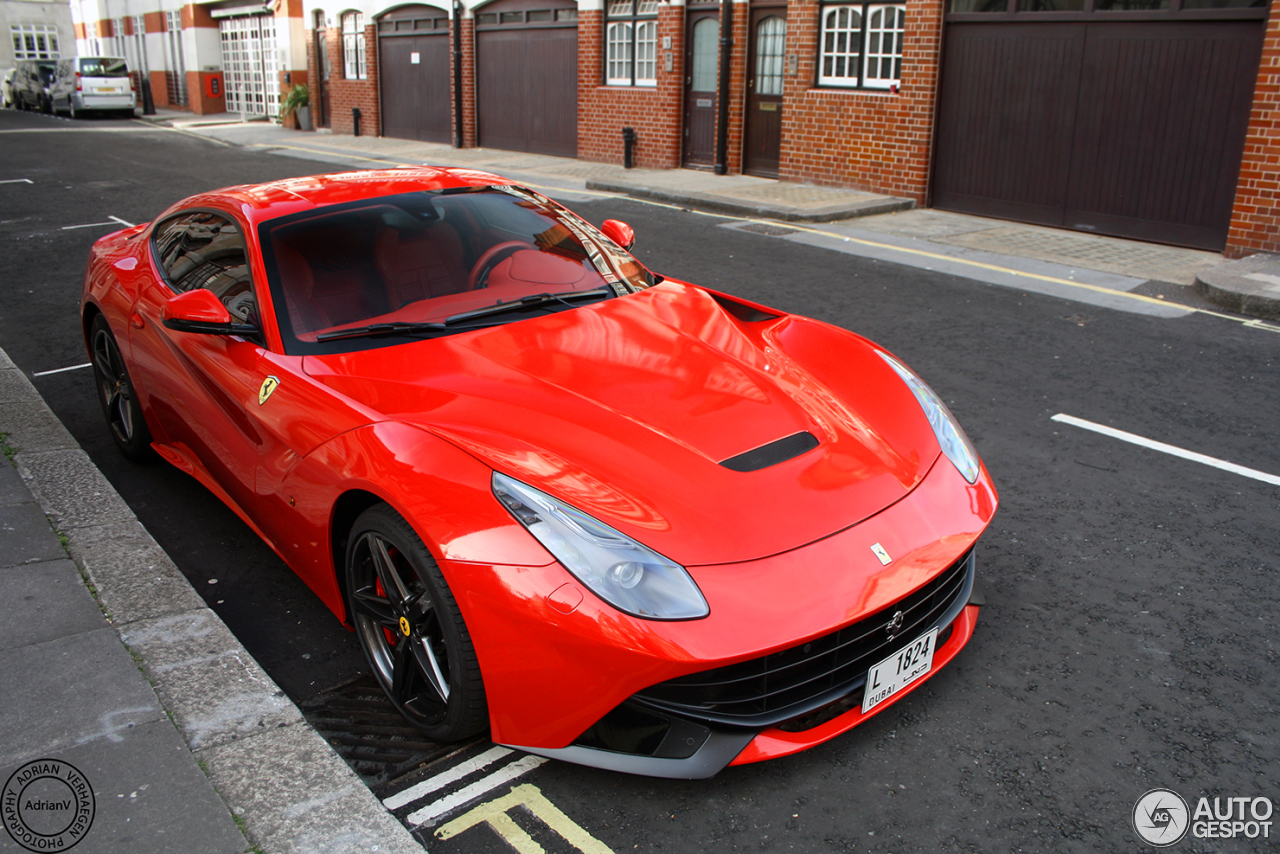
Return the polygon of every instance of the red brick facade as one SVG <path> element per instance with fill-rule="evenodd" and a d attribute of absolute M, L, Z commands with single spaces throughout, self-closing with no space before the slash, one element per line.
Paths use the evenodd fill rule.
<path fill-rule="evenodd" d="M 913 199 L 923 205 L 927 191 L 934 106 L 936 100 L 942 20 L 942 0 L 909 0 L 900 91 L 816 89 L 819 6 L 816 0 L 792 0 L 788 8 L 786 53 L 797 57 L 795 73 L 786 70 L 780 179 L 850 188 Z"/>
<path fill-rule="evenodd" d="M 1280 253 L 1280 0 L 1272 0 L 1243 158 L 1225 255 L 1239 257 L 1258 252 Z"/>
<path fill-rule="evenodd" d="M 354 108 L 360 109 L 360 135 L 377 136 L 381 134 L 379 98 L 376 24 L 369 23 L 364 27 L 367 80 L 345 79 L 345 69 L 341 53 L 341 37 L 339 32 L 337 40 L 337 55 L 330 54 L 331 60 L 335 60 L 331 66 L 330 81 L 330 126 L 335 134 L 354 134 Z M 308 31 L 313 37 L 315 31 Z"/>
<path fill-rule="evenodd" d="M 683 81 L 684 77 L 684 9 L 663 4 L 659 6 L 658 24 L 657 85 L 652 87 L 618 87 L 605 85 L 603 11 L 580 12 L 578 40 L 578 112 L 578 153 L 580 159 L 621 164 L 624 158 L 623 127 L 632 127 L 637 134 L 633 150 L 634 166 L 661 169 L 678 168 L 681 161 Z"/>

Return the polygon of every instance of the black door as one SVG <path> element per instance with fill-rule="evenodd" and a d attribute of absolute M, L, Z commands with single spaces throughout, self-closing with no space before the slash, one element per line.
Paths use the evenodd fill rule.
<path fill-rule="evenodd" d="M 752 9 L 746 109 L 746 124 L 744 152 L 744 172 L 759 176 L 777 178 L 779 171 L 783 100 L 783 69 L 786 35 L 786 9 L 780 8 Z"/>
<path fill-rule="evenodd" d="M 312 118 L 315 126 L 319 128 L 328 128 L 330 124 L 330 97 L 329 86 L 331 65 L 328 54 L 328 37 L 323 11 L 316 11 L 315 16 L 314 45 L 318 80 L 315 90 L 315 107 Z"/>
<path fill-rule="evenodd" d="M 577 156 L 577 8 L 565 8 L 565 0 L 495 0 L 476 13 L 477 138 L 479 146 L 568 157 Z"/>
<path fill-rule="evenodd" d="M 379 20 L 379 69 L 382 100 L 382 134 L 388 137 L 446 143 L 451 140 L 451 98 L 449 16 L 444 10 L 429 6 L 415 5 L 398 9 Z"/>
<path fill-rule="evenodd" d="M 707 167 L 714 165 L 717 109 L 717 88 L 719 65 L 719 19 L 717 11 L 690 11 L 687 20 L 684 101 L 684 131 L 683 164 L 692 167 Z"/>
<path fill-rule="evenodd" d="M 939 208 L 1214 250 L 1225 246 L 1264 31 L 1258 21 L 1085 21 L 1048 23 L 947 23 L 938 118 L 932 204 Z"/>

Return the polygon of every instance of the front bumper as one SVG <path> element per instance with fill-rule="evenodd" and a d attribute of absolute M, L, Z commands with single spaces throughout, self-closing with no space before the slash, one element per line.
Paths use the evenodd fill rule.
<path fill-rule="evenodd" d="M 866 620 L 924 588 L 968 555 L 994 514 L 998 501 L 985 469 L 971 486 L 941 456 L 918 487 L 899 502 L 850 528 L 787 553 L 732 565 L 688 567 L 712 608 L 709 618 L 682 622 L 645 621 L 620 614 L 586 591 L 558 563 L 534 568 L 440 562 L 458 598 L 485 675 L 493 740 L 525 751 L 583 764 L 648 775 L 687 778 L 711 776 L 727 764 L 740 764 L 792 753 L 837 736 L 928 680 L 932 672 L 863 716 L 860 705 L 845 711 L 833 705 L 845 698 L 861 700 L 865 668 L 835 680 L 823 696 L 769 710 L 763 718 L 740 719 L 672 712 L 671 707 L 656 710 L 672 721 L 671 732 L 648 735 L 634 753 L 600 748 L 610 742 L 588 734 L 619 708 L 636 704 L 635 695 L 682 678 L 789 652 Z M 953 628 L 935 650 L 934 672 L 946 664 L 971 638 L 978 608 L 968 604 L 972 567 L 964 590 L 948 600 L 946 613 L 933 612 L 931 624 Z M 893 559 L 883 566 L 870 547 L 880 545 Z M 901 646 L 919 635 L 902 633 Z"/>

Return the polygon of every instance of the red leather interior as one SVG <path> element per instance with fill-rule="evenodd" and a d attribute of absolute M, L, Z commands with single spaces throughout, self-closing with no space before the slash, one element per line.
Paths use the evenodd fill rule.
<path fill-rule="evenodd" d="M 439 222 L 426 229 L 402 230 L 386 226 L 379 227 L 374 240 L 375 265 L 386 286 L 390 308 L 394 310 L 412 302 L 459 292 L 465 289 L 468 271 L 464 256 L 464 246 L 455 228 L 447 223 Z"/>

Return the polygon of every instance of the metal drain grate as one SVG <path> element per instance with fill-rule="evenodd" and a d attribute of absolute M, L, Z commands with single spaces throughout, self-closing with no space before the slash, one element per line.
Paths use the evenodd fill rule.
<path fill-rule="evenodd" d="M 762 223 L 750 223 L 745 225 L 739 226 L 738 230 L 767 235 L 772 236 L 780 236 L 794 233 L 798 230 L 796 229 Z"/>
<path fill-rule="evenodd" d="M 326 692 L 300 704 L 303 715 L 375 793 L 379 787 L 439 758 L 457 749 L 457 745 L 445 745 L 430 741 L 399 714 L 369 673 L 353 681 Z"/>

